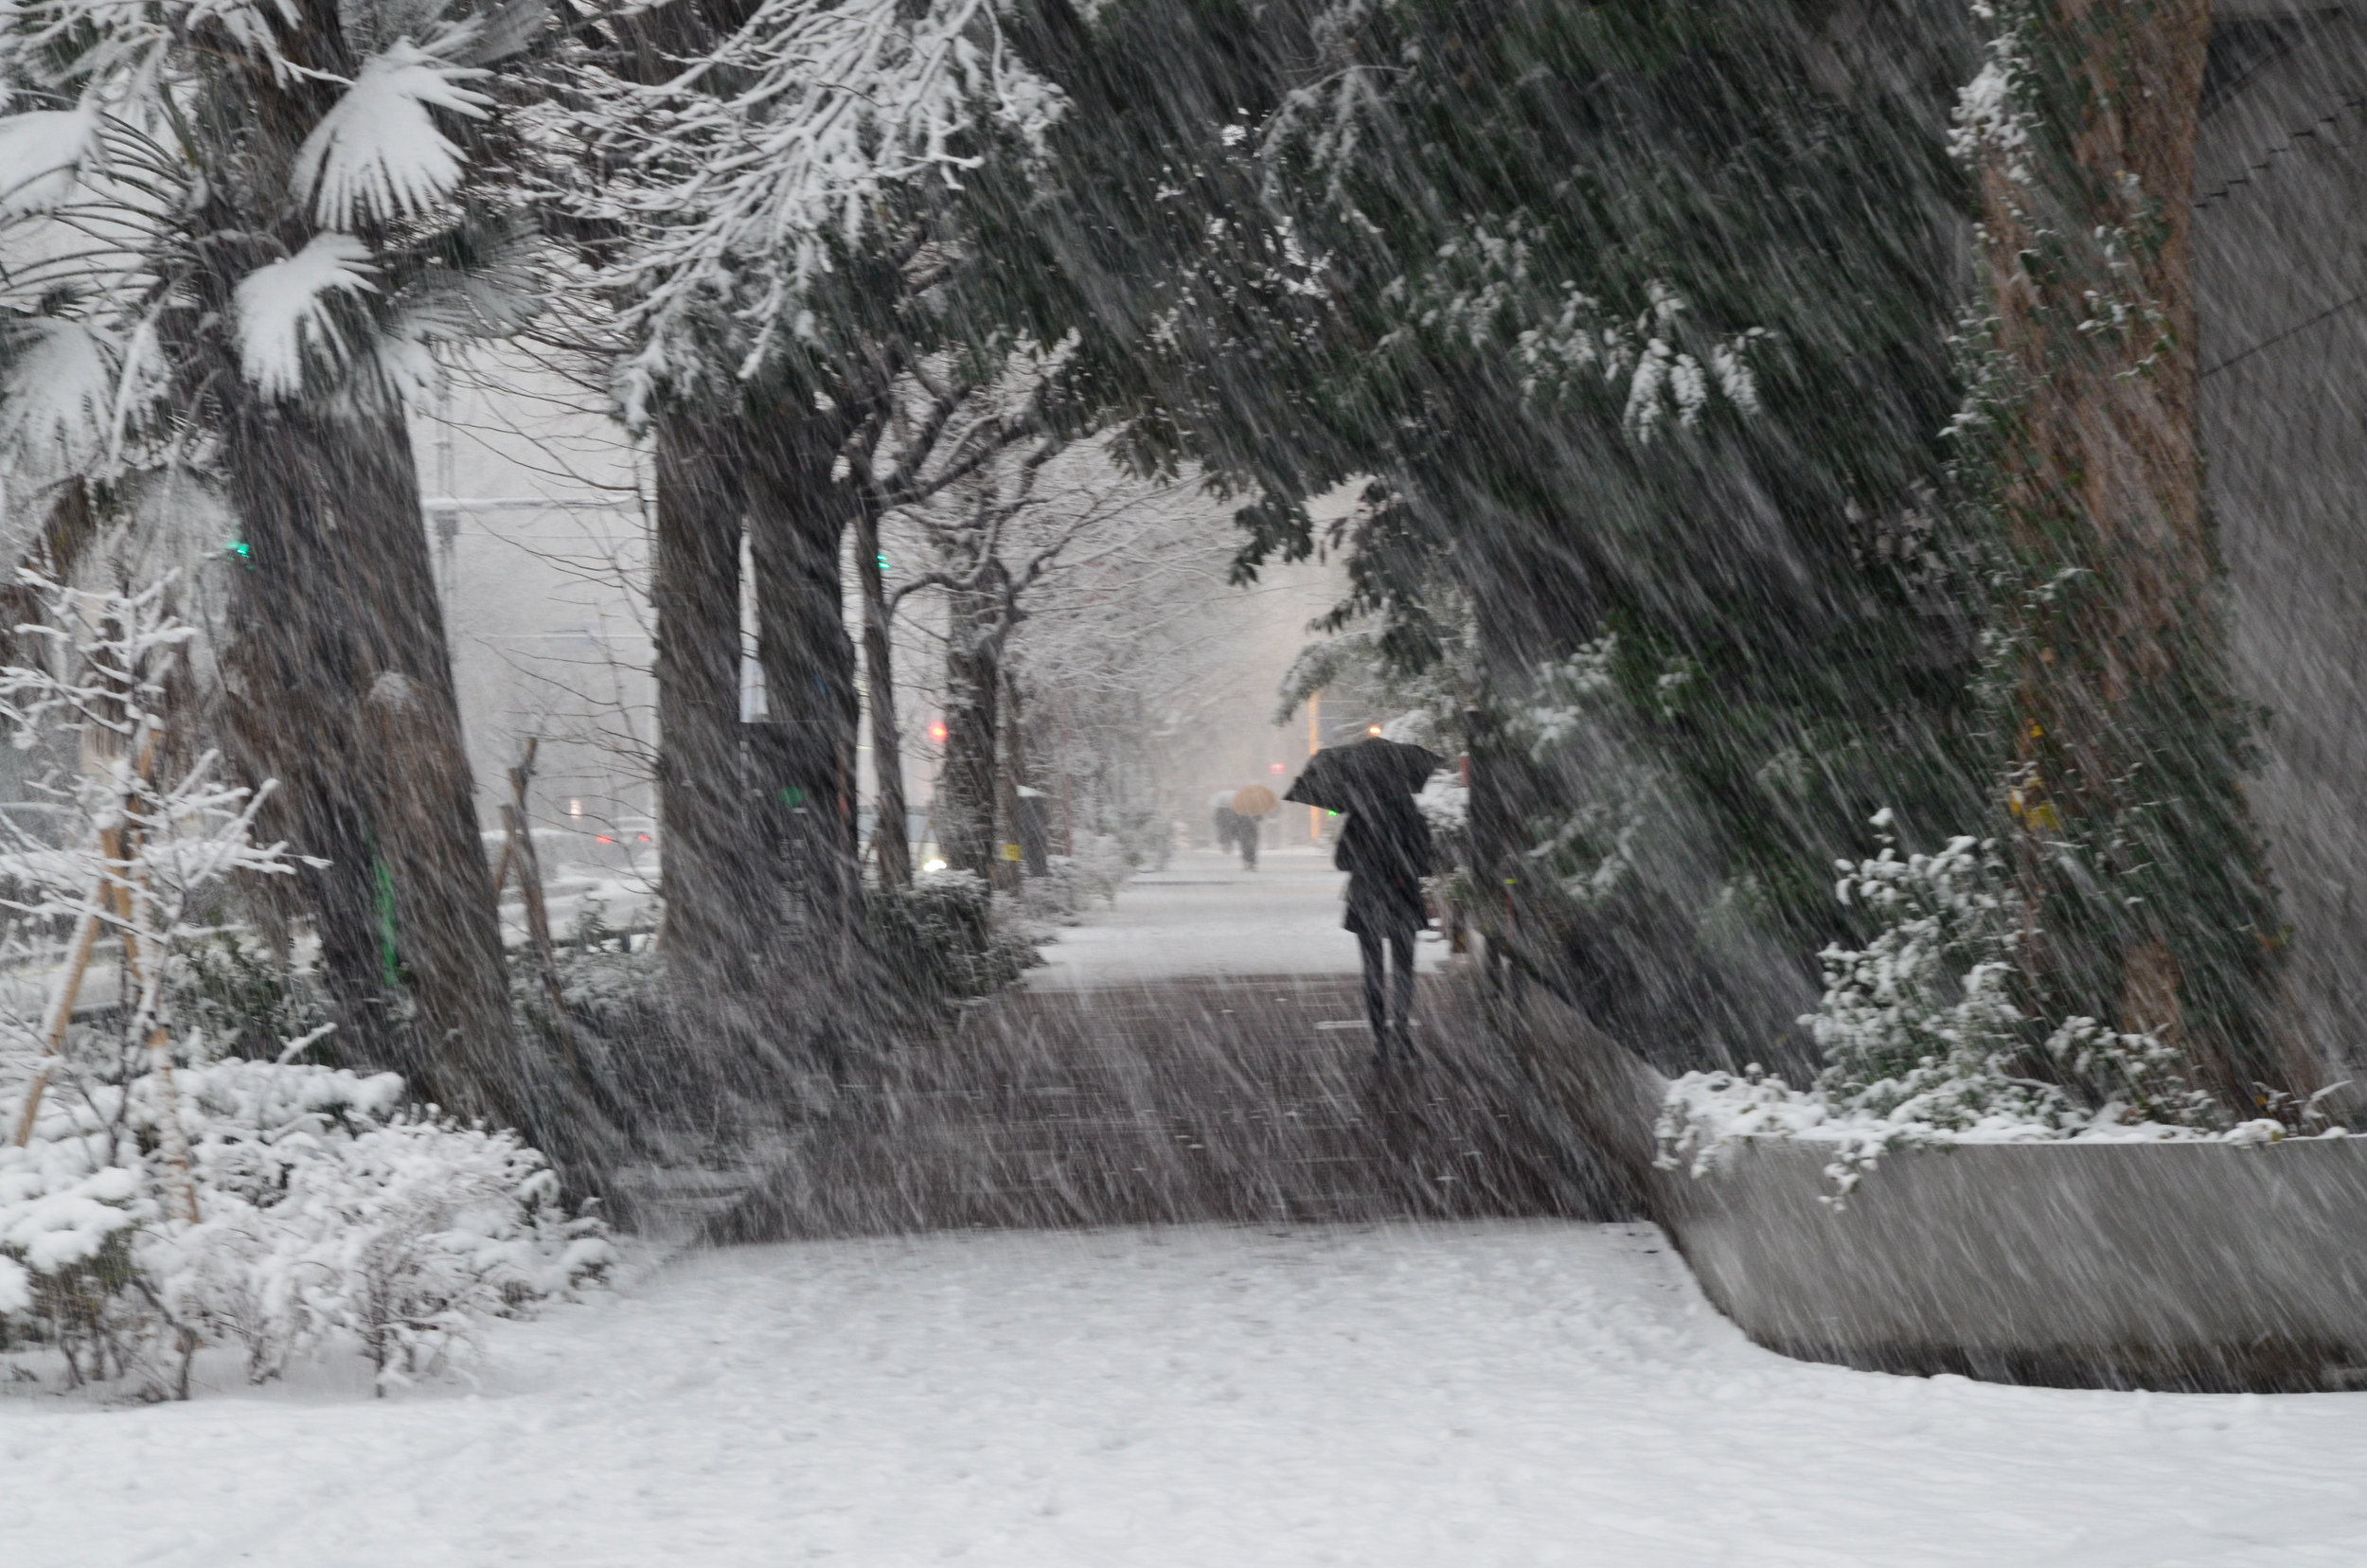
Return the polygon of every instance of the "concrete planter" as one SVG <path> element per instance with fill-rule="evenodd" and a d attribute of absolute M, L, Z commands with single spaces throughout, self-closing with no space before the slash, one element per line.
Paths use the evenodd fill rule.
<path fill-rule="evenodd" d="M 1903 1150 L 1886 1157 L 1838 1210 L 1824 1203 L 1826 1149 L 1767 1138 L 1741 1145 L 1707 1175 L 1660 1174 L 1663 1215 L 1708 1296 L 1757 1343 L 1790 1355 L 1874 1369 L 2058 1385 L 2262 1391 L 2344 1388 L 2367 1382 L 2367 1140 L 2305 1141 L 2251 1148 L 2211 1144 L 1978 1145 Z"/>
<path fill-rule="evenodd" d="M 1756 1343 L 1792 1356 L 1880 1370 L 2070 1386 L 2270 1391 L 2367 1387 L 2367 1137 L 2240 1146 L 2216 1144 L 1969 1145 L 1900 1150 L 1884 1157 L 1838 1211 L 1827 1203 L 1829 1146 L 1758 1138 L 1728 1150 L 1703 1177 L 1656 1168 L 1652 1130 L 1666 1081 L 1570 1010 L 1532 989 L 1516 1001 L 1473 998 L 1526 1066 L 1542 1097 L 1633 1207 L 1660 1221 L 1691 1265 L 1707 1296 Z"/>
<path fill-rule="evenodd" d="M 1707 1295 L 1756 1342 L 1793 1356 L 1885 1370 L 2066 1385 L 2267 1390 L 2348 1387 L 2367 1381 L 2367 1138 L 2241 1147 L 2213 1144 L 1972 1145 L 1903 1150 L 1886 1156 L 1837 1210 L 1828 1203 L 1827 1148 L 1762 1138 L 1735 1149 L 1704 1177 L 1659 1172 L 1660 1207 Z"/>

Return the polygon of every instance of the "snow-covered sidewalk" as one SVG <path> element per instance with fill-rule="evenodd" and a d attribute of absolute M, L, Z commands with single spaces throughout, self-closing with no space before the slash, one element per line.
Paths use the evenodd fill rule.
<path fill-rule="evenodd" d="M 1112 907 L 1097 907 L 1043 951 L 1044 967 L 1031 971 L 1024 983 L 1032 989 L 1062 989 L 1195 977 L 1356 974 L 1361 967 L 1357 939 L 1343 928 L 1344 875 L 1332 867 L 1329 849 L 1294 846 L 1262 853 L 1258 871 L 1244 871 L 1237 854 L 1197 849 L 1179 851 L 1166 870 L 1138 874 L 1122 885 Z M 1418 947 L 1417 971 L 1433 972 L 1444 954 L 1444 944 L 1428 933 Z"/>
<path fill-rule="evenodd" d="M 648 1274 L 614 1296 L 497 1330 L 481 1387 L 430 1386 L 372 1402 L 358 1369 L 334 1386 L 205 1389 L 189 1404 L 102 1411 L 0 1389 L 0 1560 L 31 1568 L 537 1564 L 707 1568 L 803 1563 L 1231 1568 L 1257 1565 L 1941 1565 L 2101 1567 L 2367 1561 L 2367 1396 L 2178 1397 L 2037 1390 L 1870 1375 L 1793 1363 L 1750 1346 L 1706 1306 L 1651 1229 L 1535 1223 L 1399 1229 L 1218 1229 L 987 1235 L 761 1248 L 694 1256 Z"/>

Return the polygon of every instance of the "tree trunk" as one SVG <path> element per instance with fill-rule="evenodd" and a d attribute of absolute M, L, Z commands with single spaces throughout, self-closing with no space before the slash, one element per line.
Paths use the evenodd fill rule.
<path fill-rule="evenodd" d="M 948 864 L 993 880 L 999 848 L 996 829 L 998 697 L 1001 684 L 1000 642 L 993 630 L 994 608 L 983 594 L 957 588 L 950 593 L 947 658 L 946 740 L 938 791 L 939 838 Z"/>
<path fill-rule="evenodd" d="M 750 555 L 756 588 L 758 662 L 764 677 L 766 712 L 751 736 L 760 809 L 799 918 L 810 939 L 837 953 L 850 930 L 860 885 L 855 824 L 855 749 L 860 722 L 854 648 L 845 625 L 840 558 L 852 499 L 832 474 L 842 434 L 839 420 L 782 401 L 754 419 L 748 476 Z"/>
<path fill-rule="evenodd" d="M 401 401 L 366 355 L 345 366 L 337 390 L 282 403 L 253 389 L 221 324 L 236 318 L 235 283 L 258 262 L 296 247 L 308 225 L 281 206 L 294 160 L 355 64 L 333 7 L 309 2 L 272 19 L 290 72 L 226 72 L 186 101 L 200 149 L 240 148 L 240 177 L 204 184 L 187 223 L 205 241 L 187 285 L 199 307 L 166 329 L 195 332 L 183 346 L 215 361 L 205 383 L 221 405 L 221 461 L 247 550 L 231 599 L 235 638 L 224 664 L 238 697 L 228 728 L 250 774 L 280 780 L 271 811 L 295 849 L 330 863 L 306 875 L 319 918 L 323 967 L 347 1035 L 341 1047 L 400 1064 L 416 1091 L 456 1114 L 513 1125 L 549 1146 L 555 1086 L 523 1057 L 510 1014 L 507 973 L 421 509 L 419 484 Z M 388 1001 L 403 990 L 416 1007 L 400 1029 Z"/>
<path fill-rule="evenodd" d="M 756 960 L 774 896 L 743 786 L 741 697 L 741 497 L 738 478 L 737 424 L 677 409 L 659 418 L 654 434 L 655 531 L 653 571 L 661 886 L 666 908 L 663 948 L 668 983 L 685 1024 L 717 1043 L 742 1044 L 753 1023 Z"/>
<path fill-rule="evenodd" d="M 391 394 L 367 398 L 363 417 L 342 418 L 257 402 L 238 411 L 224 444 L 224 462 L 250 553 L 235 605 L 242 637 L 231 662 L 241 683 L 249 765 L 280 779 L 295 805 L 296 848 L 336 861 L 319 882 L 326 965 L 348 1009 L 368 990 L 408 989 L 417 1009 L 412 1041 L 400 1059 L 416 1089 L 448 1110 L 543 1133 L 552 1121 L 545 1076 L 524 1062 L 513 1028 L 496 908 L 478 823 L 407 427 Z M 393 966 L 378 920 L 381 884 L 391 889 Z M 376 987 L 364 986 L 365 952 L 381 965 Z"/>
<path fill-rule="evenodd" d="M 1982 177 L 1983 231 L 1997 351 L 1991 412 L 2008 570 L 2000 610 L 2002 721 L 2010 727 L 2012 852 L 2031 932 L 2025 951 L 2041 1018 L 2094 1017 L 2171 1043 L 2231 1110 L 2254 1115 L 2265 1090 L 2305 1091 L 2312 1074 L 2282 1019 L 2279 905 L 2238 780 L 2251 753 L 2247 719 L 2229 689 L 2215 532 L 2204 508 L 2190 255 L 2191 189 L 2199 92 L 2210 30 L 2210 0 L 2030 0 L 2001 9 L 2001 25 L 2019 25 L 2022 54 L 2008 101 L 2022 113 L 2022 134 L 1989 137 Z"/>
<path fill-rule="evenodd" d="M 894 685 L 891 625 L 881 556 L 880 517 L 866 505 L 856 517 L 855 556 L 863 611 L 863 648 L 875 774 L 875 823 L 872 848 L 882 884 L 892 887 L 909 886 L 913 876 L 899 721 Z"/>
<path fill-rule="evenodd" d="M 1004 759 L 1001 775 L 1004 784 L 1001 798 L 1007 844 L 1017 844 L 1021 853 L 1020 863 L 1002 862 L 1014 881 L 1020 873 L 1035 878 L 1049 874 L 1041 795 L 1023 795 L 1021 791 L 1036 789 L 1029 781 L 1034 775 L 1027 754 L 1023 709 L 1019 684 L 1006 666 L 1004 674 L 1003 703 Z"/>
<path fill-rule="evenodd" d="M 377 908 L 375 859 L 362 779 L 353 643 L 339 602 L 338 539 L 312 533 L 302 504 L 267 483 L 264 495 L 239 497 L 245 550 L 229 597 L 236 635 L 225 652 L 225 726 L 231 751 L 246 778 L 279 783 L 260 811 L 259 835 L 287 842 L 294 853 L 321 861 L 289 879 L 268 879 L 263 896 L 289 901 L 311 909 L 321 948 L 319 966 L 338 1027 L 330 1048 L 339 1060 L 378 1066 L 403 1060 L 394 1033 L 396 976 Z"/>

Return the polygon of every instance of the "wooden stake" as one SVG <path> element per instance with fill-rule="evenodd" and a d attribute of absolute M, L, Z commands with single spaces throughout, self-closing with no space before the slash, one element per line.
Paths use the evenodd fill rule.
<path fill-rule="evenodd" d="M 123 861 L 120 829 L 101 829 L 98 834 L 98 849 L 107 865 L 80 917 L 69 948 L 68 962 L 52 995 L 44 1026 L 44 1060 L 29 1082 L 12 1141 L 17 1148 L 28 1147 L 42 1102 L 62 1052 L 64 1041 L 102 922 L 101 907 L 110 900 L 115 879 L 113 867 Z M 151 774 L 161 733 L 152 723 L 145 730 L 133 769 L 138 781 L 145 782 Z"/>
<path fill-rule="evenodd" d="M 543 882 L 527 813 L 528 792 L 540 738 L 530 738 L 521 763 L 508 771 L 513 800 L 501 808 L 506 838 L 500 864 L 506 869 L 514 864 L 518 875 L 529 937 L 535 952 L 556 1028 L 571 1066 L 579 1066 L 573 1026 L 556 960 Z M 496 897 L 502 883 L 496 882 Z"/>
<path fill-rule="evenodd" d="M 120 939 L 126 974 L 138 982 L 140 1000 L 134 1015 L 134 1029 L 144 1028 L 151 1073 L 159 1080 L 158 1134 L 165 1165 L 168 1211 L 192 1224 L 200 1220 L 187 1135 L 179 1122 L 169 1031 L 161 1018 L 165 975 L 164 951 L 159 946 L 151 964 L 141 950 L 139 911 L 150 900 L 144 881 L 137 888 L 118 879 L 110 888 L 122 925 Z"/>

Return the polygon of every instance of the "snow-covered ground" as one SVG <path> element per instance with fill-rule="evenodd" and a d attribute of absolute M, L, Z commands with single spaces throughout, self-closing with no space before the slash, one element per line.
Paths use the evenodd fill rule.
<path fill-rule="evenodd" d="M 480 1385 L 428 1386 L 372 1402 L 360 1373 L 288 1389 L 205 1388 L 191 1404 L 102 1411 L 0 1390 L 0 1560 L 26 1568 L 507 1564 L 708 1568 L 804 1563 L 1219 1568 L 1263 1565 L 1951 1565 L 2101 1568 L 2367 1561 L 2367 1395 L 2219 1398 L 2053 1391 L 1878 1376 L 1793 1363 L 1750 1346 L 1702 1301 L 1650 1228 L 1506 1223 L 1439 1229 L 1196 1229 L 805 1244 L 698 1256 L 647 1272 L 613 1296 L 497 1329 Z"/>
<path fill-rule="evenodd" d="M 2367 1562 L 2367 1395 L 2216 1398 L 2055 1391 L 1879 1376 L 1792 1362 L 1751 1346 L 1711 1309 L 1653 1229 L 1539 1222 L 1381 1228 L 1195 1228 L 1055 1234 L 978 1233 L 743 1249 L 638 1263 L 616 1291 L 492 1329 L 476 1376 L 372 1397 L 359 1356 L 249 1389 L 229 1349 L 206 1351 L 190 1403 L 109 1408 L 0 1374 L 0 1567 L 437 1568 L 970 1563 L 1015 1568 L 1257 1568 L 1261 1565 L 1928 1568 L 2145 1568 Z M 1326 861 L 1306 850 L 1271 855 L 1254 876 L 1206 852 L 1128 885 L 1115 908 L 1065 934 L 1034 983 L 1085 987 L 1185 975 L 1352 972 L 1355 960 Z"/>
<path fill-rule="evenodd" d="M 1112 907 L 1096 907 L 1080 926 L 1067 929 L 1043 953 L 1045 966 L 1030 972 L 1026 983 L 1036 989 L 1062 989 L 1210 975 L 1322 975 L 1358 972 L 1360 962 L 1357 939 L 1343 928 L 1344 875 L 1332 868 L 1329 850 L 1304 846 L 1265 851 L 1255 872 L 1245 871 L 1237 854 L 1197 849 L 1179 851 L 1166 871 L 1142 873 L 1126 882 Z M 1431 933 L 1417 946 L 1417 971 L 1428 972 L 1443 956 L 1443 944 Z"/>

